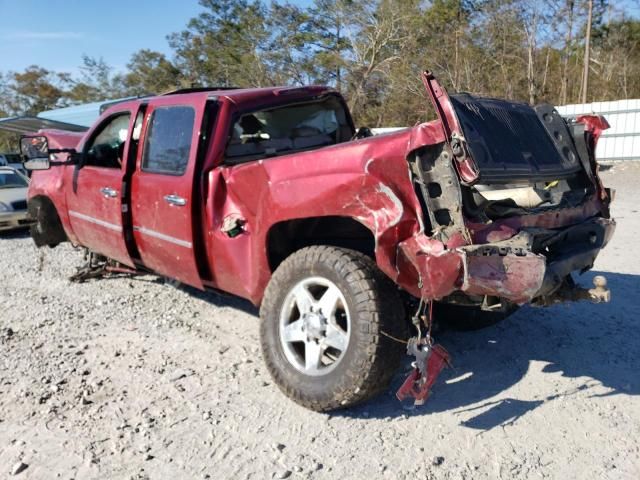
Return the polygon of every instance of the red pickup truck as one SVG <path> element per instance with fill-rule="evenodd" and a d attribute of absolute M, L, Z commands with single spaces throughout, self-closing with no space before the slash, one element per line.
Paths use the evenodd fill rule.
<path fill-rule="evenodd" d="M 594 152 L 599 134 L 608 126 L 602 117 L 586 116 L 567 123 L 550 105 L 536 106 L 463 94 L 449 95 L 429 71 L 422 78 L 438 118 L 397 132 L 373 136 L 365 129 L 356 130 L 343 98 L 333 89 L 319 86 L 248 89 L 196 89 L 122 102 L 108 109 L 85 135 L 49 130 L 20 140 L 26 167 L 34 171 L 28 194 L 33 238 L 39 246 L 69 241 L 131 269 L 154 272 L 200 289 L 222 290 L 248 299 L 260 308 L 262 350 L 269 372 L 286 395 L 308 408 L 324 411 L 356 404 L 385 389 L 400 361 L 412 325 L 404 311 L 410 298 L 421 299 L 413 324 L 418 328 L 435 300 L 446 316 L 507 311 L 522 304 L 546 305 L 585 298 L 605 302 L 609 295 L 601 279 L 594 289 L 580 288 L 571 273 L 588 270 L 611 236 L 615 225 L 608 212 L 612 192 L 601 184 Z M 426 370 L 418 367 L 417 387 L 426 383 Z"/>

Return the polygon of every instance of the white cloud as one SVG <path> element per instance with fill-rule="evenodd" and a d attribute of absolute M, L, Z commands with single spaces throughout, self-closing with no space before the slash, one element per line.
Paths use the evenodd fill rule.
<path fill-rule="evenodd" d="M 48 32 L 26 31 L 17 31 L 4 35 L 3 38 L 7 40 L 66 40 L 83 38 L 85 33 L 79 32 Z"/>

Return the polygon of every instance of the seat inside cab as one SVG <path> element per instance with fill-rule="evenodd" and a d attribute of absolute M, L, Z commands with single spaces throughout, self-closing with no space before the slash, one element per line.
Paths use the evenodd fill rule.
<path fill-rule="evenodd" d="M 234 124 L 229 142 L 226 149 L 225 159 L 227 163 L 239 163 L 332 145 L 351 140 L 353 131 L 341 102 L 333 95 L 318 101 L 296 104 L 243 114 Z"/>

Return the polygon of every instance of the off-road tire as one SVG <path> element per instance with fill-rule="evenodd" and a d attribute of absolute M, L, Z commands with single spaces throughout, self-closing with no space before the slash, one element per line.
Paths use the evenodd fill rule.
<path fill-rule="evenodd" d="M 28 202 L 28 217 L 34 221 L 30 226 L 30 233 L 35 244 L 39 247 L 46 245 L 52 248 L 63 242 L 67 241 L 67 237 L 55 207 L 51 201 L 45 197 L 36 197 Z"/>
<path fill-rule="evenodd" d="M 274 273 L 267 287 L 260 310 L 262 355 L 272 378 L 285 395 L 304 407 L 317 411 L 328 411 L 353 406 L 374 396 L 386 389 L 405 352 L 404 345 L 385 336 L 383 332 L 398 338 L 406 339 L 408 331 L 403 306 L 397 288 L 377 267 L 372 259 L 359 252 L 347 249 L 327 246 L 313 246 L 304 248 L 294 253 L 282 262 Z M 321 276 L 331 281 L 340 289 L 349 308 L 351 319 L 351 336 L 343 357 L 333 370 L 321 376 L 310 376 L 299 371 L 287 360 L 279 337 L 280 313 L 287 294 L 299 281 L 312 276 Z"/>

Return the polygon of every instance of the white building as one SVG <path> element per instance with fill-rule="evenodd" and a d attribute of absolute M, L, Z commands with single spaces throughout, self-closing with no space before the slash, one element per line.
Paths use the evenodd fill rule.
<path fill-rule="evenodd" d="M 566 118 L 574 118 L 580 115 L 593 113 L 603 115 L 607 120 L 611 127 L 603 133 L 598 143 L 596 151 L 596 158 L 601 161 L 640 160 L 640 99 L 633 99 L 604 102 L 597 102 L 586 104 L 576 104 L 556 107 L 560 114 Z"/>

